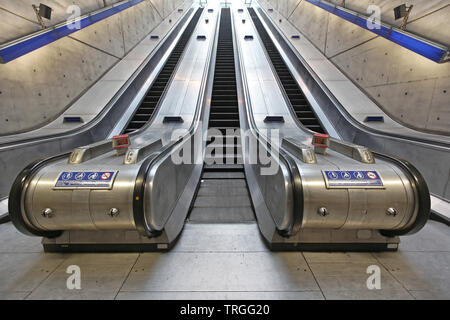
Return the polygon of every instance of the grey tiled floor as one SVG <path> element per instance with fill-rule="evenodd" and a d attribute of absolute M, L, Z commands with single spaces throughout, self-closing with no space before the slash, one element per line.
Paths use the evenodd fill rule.
<path fill-rule="evenodd" d="M 431 220 L 422 231 L 417 234 L 402 238 L 399 252 L 379 253 L 358 253 L 270 252 L 262 240 L 255 223 L 243 224 L 187 224 L 176 246 L 169 253 L 65 254 L 44 254 L 38 238 L 27 237 L 16 231 L 11 223 L 0 225 L 0 299 L 433 299 L 450 299 L 450 228 Z M 378 265 L 381 270 L 381 290 L 368 290 L 366 286 L 367 275 L 366 270 L 369 265 Z M 68 290 L 65 285 L 69 275 L 65 272 L 69 265 L 78 265 L 81 270 L 81 290 Z"/>

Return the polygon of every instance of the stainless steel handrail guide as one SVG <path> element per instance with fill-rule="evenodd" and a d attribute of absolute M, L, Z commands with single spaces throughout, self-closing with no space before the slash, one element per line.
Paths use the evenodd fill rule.
<path fill-rule="evenodd" d="M 87 146 L 78 147 L 73 150 L 68 160 L 68 164 L 80 164 L 87 161 L 97 157 L 111 150 L 112 148 L 112 141 L 111 139 L 105 140 L 91 144 Z"/>
<path fill-rule="evenodd" d="M 311 147 L 301 143 L 296 140 L 292 138 L 283 138 L 282 141 L 281 148 L 286 150 L 297 158 L 301 160 L 302 162 L 310 164 L 314 164 L 317 163 L 317 158 L 316 158 L 314 149 Z"/>
<path fill-rule="evenodd" d="M 364 163 L 372 164 L 375 163 L 375 159 L 371 151 L 366 147 L 347 142 L 331 138 L 330 140 L 330 144 L 329 148 L 332 150 L 354 159 Z"/>
<path fill-rule="evenodd" d="M 154 152 L 160 150 L 163 146 L 162 141 L 163 140 L 159 139 L 158 140 L 139 148 L 129 148 L 124 156 L 123 164 L 135 164 L 143 160 L 149 155 Z"/>

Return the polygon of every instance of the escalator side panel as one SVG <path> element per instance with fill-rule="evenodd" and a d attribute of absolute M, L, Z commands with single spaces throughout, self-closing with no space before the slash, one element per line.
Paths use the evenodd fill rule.
<path fill-rule="evenodd" d="M 180 38 L 154 82 L 147 92 L 143 100 L 125 129 L 124 129 L 123 133 L 127 134 L 135 131 L 141 128 L 150 121 L 172 76 L 196 25 L 203 11 L 203 8 L 199 8 Z"/>
<path fill-rule="evenodd" d="M 310 104 L 285 63 L 275 45 L 259 19 L 254 9 L 252 8 L 247 8 L 263 43 L 267 53 L 285 92 L 289 100 L 290 104 L 300 123 L 305 127 L 313 131 L 321 133 L 327 133 L 315 114 Z"/>

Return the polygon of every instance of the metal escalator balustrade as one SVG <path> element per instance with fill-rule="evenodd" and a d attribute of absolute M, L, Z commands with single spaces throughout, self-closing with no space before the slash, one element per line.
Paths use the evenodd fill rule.
<path fill-rule="evenodd" d="M 183 52 L 202 13 L 203 8 L 199 8 L 186 28 L 170 55 L 164 66 L 151 86 L 137 110 L 123 132 L 126 133 L 130 133 L 139 129 L 145 125 L 152 117 L 157 106 L 178 63 Z"/>
<path fill-rule="evenodd" d="M 267 52 L 272 64 L 283 87 L 294 111 L 300 123 L 307 128 L 313 131 L 321 133 L 326 133 L 326 132 L 314 112 L 311 106 L 294 78 L 282 58 L 279 52 L 262 24 L 253 8 L 247 8 Z"/>

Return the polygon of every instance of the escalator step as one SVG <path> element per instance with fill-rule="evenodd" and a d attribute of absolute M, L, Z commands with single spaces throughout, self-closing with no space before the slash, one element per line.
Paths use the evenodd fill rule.
<path fill-rule="evenodd" d="M 232 127 L 239 127 L 239 120 L 231 119 L 210 119 L 209 123 L 210 125 L 210 127 L 216 127 L 218 128 L 223 127 L 227 128 Z"/>
<path fill-rule="evenodd" d="M 137 110 L 126 128 L 125 128 L 124 133 L 130 133 L 144 126 L 152 117 L 154 111 L 175 69 L 179 62 L 180 58 L 191 35 L 203 11 L 203 8 L 199 8 L 196 12 L 181 36 L 165 63 L 154 82 L 147 92 L 143 101 Z"/>
<path fill-rule="evenodd" d="M 217 129 L 222 135 L 216 138 L 212 132 L 209 133 L 206 150 L 209 150 L 204 161 L 213 160 L 217 160 L 219 164 L 209 165 L 205 165 L 205 172 L 201 178 L 233 179 L 244 178 L 242 165 L 237 163 L 242 163 L 242 150 L 239 133 L 234 131 L 240 127 L 239 118 L 234 51 L 231 30 L 231 17 L 229 9 L 222 9 L 219 31 L 219 35 L 217 52 L 215 64 L 213 88 L 211 98 L 209 121 L 209 128 Z M 232 150 L 231 154 L 224 154 Z M 214 154 L 219 151 L 221 154 Z M 208 155 L 211 151 L 213 155 Z"/>
<path fill-rule="evenodd" d="M 247 8 L 256 28 L 262 40 L 266 50 L 284 89 L 296 114 L 299 121 L 307 128 L 311 130 L 323 133 L 325 132 L 304 95 L 281 56 L 258 17 L 253 8 Z"/>
<path fill-rule="evenodd" d="M 239 119 L 239 115 L 238 112 L 231 113 L 221 112 L 216 112 L 215 108 L 210 114 L 210 119 Z"/>

